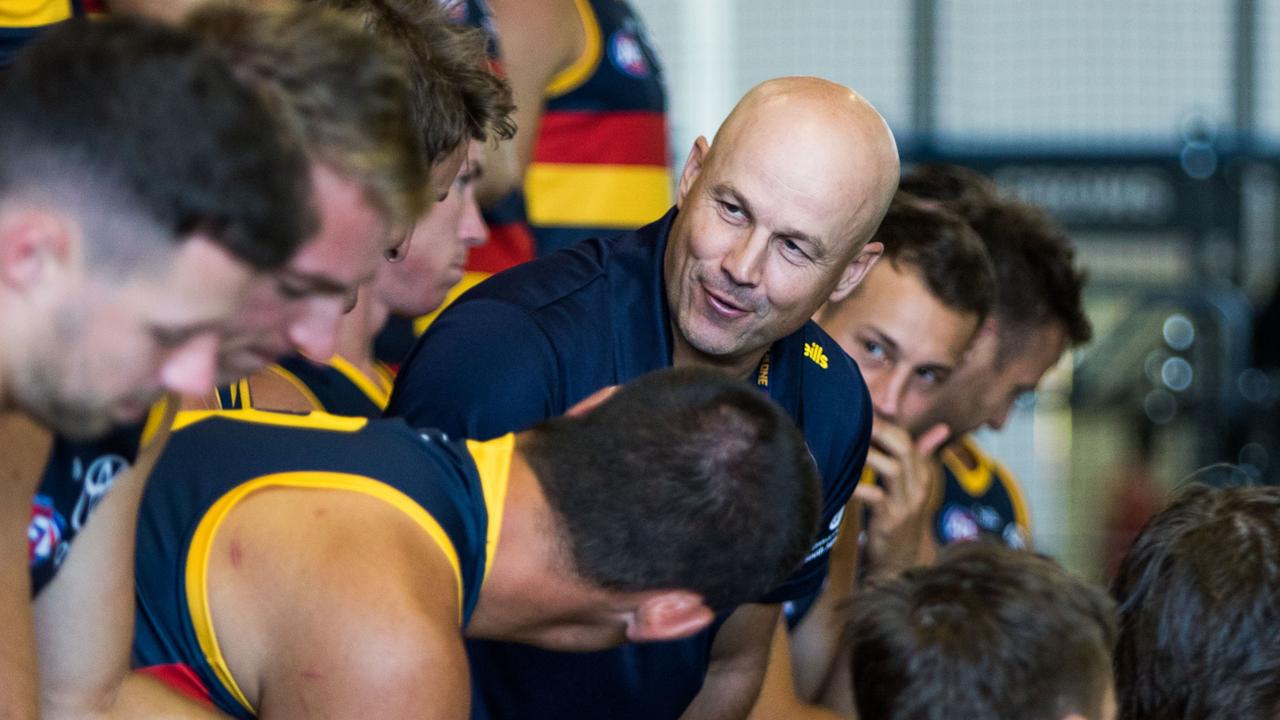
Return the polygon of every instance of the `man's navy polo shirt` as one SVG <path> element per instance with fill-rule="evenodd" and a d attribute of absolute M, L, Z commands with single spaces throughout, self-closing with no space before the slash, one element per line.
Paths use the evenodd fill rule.
<path fill-rule="evenodd" d="M 456 435 L 485 440 L 556 416 L 601 387 L 622 383 L 672 364 L 672 339 L 664 285 L 663 260 L 667 237 L 675 210 L 641 230 L 605 240 L 594 239 L 496 275 L 457 299 L 428 329 L 402 367 L 386 414 L 406 417 L 412 426 L 437 428 Z M 558 717 L 677 718 L 700 689 L 714 632 L 707 631 L 685 641 L 628 646 L 598 653 L 554 653 L 516 644 L 470 642 L 475 718 Z M 823 530 L 803 566 L 761 602 L 779 602 L 816 595 L 825 577 L 829 550 L 844 507 L 859 477 L 870 439 L 871 407 L 865 384 L 851 359 L 815 324 L 809 321 L 800 330 L 774 343 L 751 378 L 789 413 L 802 430 L 824 482 Z"/>

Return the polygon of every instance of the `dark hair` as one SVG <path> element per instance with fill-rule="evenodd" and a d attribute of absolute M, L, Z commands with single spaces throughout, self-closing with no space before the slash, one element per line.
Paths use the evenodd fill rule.
<path fill-rule="evenodd" d="M 990 201 L 998 199 L 998 192 L 993 182 L 987 177 L 967 167 L 937 163 L 925 163 L 911 168 L 903 177 L 899 186 L 900 190 L 918 198 L 949 204 Z"/>
<path fill-rule="evenodd" d="M 1116 630 L 1112 603 L 1102 590 L 1071 577 L 1049 558 L 978 541 L 945 547 L 937 566 L 914 568 L 857 594 L 845 635 L 852 652 L 852 671 L 858 716 L 870 720 L 939 720 L 961 718 L 1056 720 L 1072 712 L 1097 718 L 1110 681 L 1110 650 Z"/>
<path fill-rule="evenodd" d="M 1087 275 L 1076 265 L 1073 245 L 1060 226 L 1042 209 L 1018 200 L 999 196 L 987 181 L 972 171 L 954 166 L 926 166 L 903 179 L 903 185 L 924 198 L 938 201 L 964 218 L 982 239 L 995 270 L 996 296 L 993 313 L 1003 326 L 998 361 L 1002 362 L 1023 348 L 1019 341 L 1029 330 L 1055 321 L 1064 327 L 1071 347 L 1080 345 L 1092 338 L 1092 327 L 1083 309 L 1083 289 Z"/>
<path fill-rule="evenodd" d="M 515 124 L 510 116 L 514 108 L 509 84 L 489 69 L 484 32 L 480 30 L 451 22 L 436 1 L 406 0 L 319 0 L 323 5 L 355 13 L 361 17 L 367 30 L 402 48 L 408 60 L 413 86 L 415 116 L 430 162 L 438 162 L 469 140 L 510 139 L 515 134 Z"/>
<path fill-rule="evenodd" d="M 1136 720 L 1215 720 L 1274 717 L 1280 714 L 1280 487 L 1215 488 L 1193 484 L 1147 524 L 1124 559 L 1111 589 L 1120 607 L 1120 632 L 1115 662 L 1120 717 Z"/>
<path fill-rule="evenodd" d="M 932 295 L 948 308 L 976 315 L 980 322 L 990 311 L 996 294 L 994 270 L 980 239 L 962 218 L 934 203 L 928 203 L 900 191 L 895 196 L 873 239 L 884 244 L 883 257 L 899 271 L 909 268 L 916 270 Z"/>
<path fill-rule="evenodd" d="M 411 86 L 403 55 L 397 47 L 363 31 L 355 19 L 334 9 L 285 2 L 273 6 L 212 2 L 195 7 L 183 24 L 229 63 L 237 76 L 265 99 L 279 126 L 301 143 L 311 161 L 324 163 L 339 174 L 361 184 L 367 198 L 393 228 L 409 228 L 429 205 L 428 181 L 429 166 L 413 114 Z"/>
<path fill-rule="evenodd" d="M 631 382 L 583 418 L 555 418 L 536 426 L 522 449 L 562 527 L 564 545 L 579 577 L 606 590 L 628 592 L 652 589 L 683 589 L 699 593 L 712 609 L 725 609 L 757 598 L 798 568 L 816 533 L 820 499 L 818 475 L 803 438 L 785 412 L 757 389 L 712 370 L 687 368 L 656 371 Z"/>
<path fill-rule="evenodd" d="M 48 31 L 21 54 L 0 81 L 0 195 L 50 196 L 60 206 L 91 219 L 85 241 L 91 261 L 132 256 L 110 245 L 136 245 L 146 233 L 179 243 L 194 233 L 204 233 L 235 256 L 261 270 L 282 266 L 317 223 L 310 211 L 306 162 L 300 151 L 271 130 L 271 117 L 255 95 L 237 82 L 227 66 L 184 31 L 133 18 L 111 17 L 96 21 L 72 20 Z"/>

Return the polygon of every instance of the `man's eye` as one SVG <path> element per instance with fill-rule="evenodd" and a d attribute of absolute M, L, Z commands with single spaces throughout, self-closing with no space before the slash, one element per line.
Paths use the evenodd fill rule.
<path fill-rule="evenodd" d="M 156 343 L 163 348 L 175 348 L 186 342 L 191 336 L 190 331 L 168 328 L 153 328 L 151 334 Z"/>
<path fill-rule="evenodd" d="M 725 201 L 720 201 L 720 206 L 725 213 L 735 217 L 743 217 L 744 215 L 742 207 L 733 203 Z"/>
<path fill-rule="evenodd" d="M 936 370 L 925 368 L 919 368 L 916 373 L 919 378 L 928 385 L 934 385 L 940 382 L 942 378 Z"/>
<path fill-rule="evenodd" d="M 863 342 L 863 346 L 866 353 L 871 360 L 881 361 L 885 359 L 885 352 L 882 346 L 877 342 L 868 340 Z"/>
<path fill-rule="evenodd" d="M 781 243 L 784 253 L 793 261 L 798 263 L 807 261 L 810 259 L 808 254 L 802 246 L 792 238 L 781 238 Z"/>
<path fill-rule="evenodd" d="M 277 286 L 280 296 L 287 300 L 299 300 L 307 297 L 311 294 L 310 289 L 304 286 L 287 282 L 278 282 Z"/>

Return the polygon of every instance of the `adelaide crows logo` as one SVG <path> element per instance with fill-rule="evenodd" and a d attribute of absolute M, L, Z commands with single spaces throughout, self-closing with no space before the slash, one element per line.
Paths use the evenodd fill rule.
<path fill-rule="evenodd" d="M 53 501 L 47 496 L 37 494 L 33 501 L 28 531 L 29 565 L 34 566 L 49 562 L 53 559 L 66 533 L 66 522 L 54 506 Z"/>

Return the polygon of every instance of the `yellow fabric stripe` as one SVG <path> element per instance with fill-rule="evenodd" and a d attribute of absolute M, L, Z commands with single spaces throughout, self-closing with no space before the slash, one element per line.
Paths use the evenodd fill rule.
<path fill-rule="evenodd" d="M 955 476 L 962 489 L 971 496 L 977 497 L 986 493 L 993 482 L 993 469 L 991 461 L 968 436 L 960 440 L 975 460 L 977 465 L 973 468 L 969 468 L 955 452 L 949 449 L 943 452 L 943 461 Z"/>
<path fill-rule="evenodd" d="M 378 382 L 387 389 L 388 397 L 394 386 L 395 373 L 390 367 L 381 361 L 375 360 L 375 364 L 374 368 L 378 378 Z"/>
<path fill-rule="evenodd" d="M 589 0 L 574 0 L 585 34 L 583 51 L 575 61 L 552 78 L 545 90 L 546 97 L 551 98 L 563 95 L 579 87 L 593 75 L 602 57 L 602 40 L 600 27 Z"/>
<path fill-rule="evenodd" d="M 1014 508 L 1015 520 L 1024 532 L 1028 543 L 1031 538 L 1031 523 L 1028 509 L 1020 487 L 1017 482 L 1004 466 L 996 463 L 995 474 L 1009 495 Z"/>
<path fill-rule="evenodd" d="M 352 363 L 338 355 L 333 355 L 328 363 L 351 382 L 363 393 L 380 409 L 385 410 L 389 402 L 391 387 L 384 377 L 370 378 Z"/>
<path fill-rule="evenodd" d="M 630 229 L 652 222 L 660 217 L 669 209 L 671 201 L 671 183 L 669 170 L 665 167 L 634 165 L 596 164 L 533 163 L 527 172 L 525 186 L 529 222 L 535 225 L 585 226 Z"/>
<path fill-rule="evenodd" d="M 509 483 L 510 469 L 515 446 L 515 434 L 509 433 L 496 439 L 484 442 L 467 440 L 468 449 L 477 467 L 488 513 L 488 523 L 486 539 L 486 562 L 484 576 L 486 580 L 492 567 L 495 552 L 498 544 Z"/>
<path fill-rule="evenodd" d="M 177 398 L 166 395 L 153 404 L 149 410 L 144 426 L 140 442 L 140 447 L 145 447 L 154 439 L 158 431 L 162 429 L 164 420 L 168 419 L 172 422 L 173 413 L 170 411 L 178 406 Z"/>
<path fill-rule="evenodd" d="M 419 317 L 414 320 L 413 326 L 415 337 L 420 336 L 426 329 L 439 315 L 442 311 L 465 292 L 490 276 L 489 272 L 465 271 L 461 280 L 450 289 L 440 307 L 430 313 Z"/>
<path fill-rule="evenodd" d="M 399 490 L 367 477 L 341 473 L 319 472 L 292 472 L 264 476 L 241 484 L 224 495 L 206 512 L 193 535 L 186 561 L 185 584 L 191 621 L 202 652 L 218 678 L 234 698 L 250 713 L 257 714 L 232 675 L 218 643 L 208 598 L 208 566 L 211 549 L 220 525 L 239 502 L 255 491 L 280 487 L 347 491 L 361 493 L 382 501 L 400 510 L 427 533 L 445 555 L 454 573 L 458 596 L 459 620 L 461 625 L 462 585 L 460 565 L 455 548 L 442 527 L 419 505 Z"/>
<path fill-rule="evenodd" d="M 876 483 L 876 474 L 870 465 L 864 465 L 859 481 L 859 485 L 870 485 Z"/>
<path fill-rule="evenodd" d="M 0 27 L 22 28 L 42 26 L 66 20 L 72 17 L 72 9 L 70 0 L 6 0 L 0 4 Z"/>
<path fill-rule="evenodd" d="M 191 410 L 179 412 L 174 421 L 172 429 L 176 431 L 210 418 L 217 417 L 246 422 L 276 426 L 323 430 L 350 433 L 360 431 L 368 422 L 368 418 L 339 416 L 321 412 L 315 412 L 304 415 L 289 413 L 280 413 L 251 409 L 241 410 Z"/>
<path fill-rule="evenodd" d="M 279 365 L 273 364 L 266 369 L 284 380 L 303 396 L 313 410 L 323 412 L 328 411 L 319 399 L 304 382 L 291 372 Z M 244 408 L 251 407 L 248 401 L 248 392 L 246 389 Z"/>

